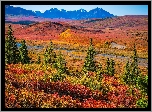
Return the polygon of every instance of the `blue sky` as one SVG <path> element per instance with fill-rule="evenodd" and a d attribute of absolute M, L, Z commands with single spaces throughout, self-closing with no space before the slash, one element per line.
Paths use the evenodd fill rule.
<path fill-rule="evenodd" d="M 119 16 L 130 15 L 148 15 L 148 5 L 14 5 L 12 6 L 19 7 L 29 10 L 38 11 L 45 12 L 45 11 L 50 9 L 53 8 L 58 8 L 59 10 L 64 9 L 68 11 L 77 10 L 82 9 L 80 8 L 87 10 L 85 11 L 90 11 L 92 9 L 97 8 L 95 7 L 101 8 L 107 11 L 112 14 Z"/>

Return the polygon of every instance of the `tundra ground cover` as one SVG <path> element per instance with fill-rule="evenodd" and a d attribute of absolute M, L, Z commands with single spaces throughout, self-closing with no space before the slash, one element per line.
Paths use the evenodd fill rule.
<path fill-rule="evenodd" d="M 116 54 L 122 51 L 122 55 L 126 54 L 130 52 L 129 56 L 132 56 L 129 61 L 122 62 L 116 58 L 108 58 L 96 55 L 100 52 L 113 52 L 114 50 L 109 47 L 109 42 L 105 42 L 105 44 L 98 51 L 98 47 L 94 45 L 94 41 L 90 41 L 90 45 L 83 46 L 78 44 L 72 44 L 62 41 L 50 41 L 46 43 L 41 41 L 36 41 L 35 43 L 31 41 L 26 41 L 30 45 L 35 46 L 33 45 L 45 46 L 41 49 L 32 49 L 27 50 L 26 43 L 22 40 L 22 44 L 16 54 L 17 47 L 12 50 L 10 46 L 15 46 L 15 40 L 11 32 L 11 27 L 10 31 L 6 40 L 5 47 L 7 52 L 4 54 L 8 56 L 5 59 L 5 107 L 8 108 L 142 108 L 148 108 L 148 68 L 144 66 L 139 66 L 137 54 L 141 52 L 135 48 L 124 50 L 116 50 Z M 14 55 L 10 54 L 13 50 Z M 17 60 L 16 55 L 20 56 Z M 144 53 L 142 52 L 141 58 Z M 56 43 L 55 45 L 52 43 Z"/>
<path fill-rule="evenodd" d="M 5 76 L 5 95 L 6 104 L 5 104 L 7 108 L 33 108 L 31 107 L 40 108 L 96 108 L 136 108 L 138 107 L 136 103 L 139 99 L 143 99 L 142 91 L 136 88 L 130 87 L 122 82 L 121 78 L 121 74 L 116 74 L 113 76 L 109 76 L 103 73 L 100 81 L 98 78 L 97 73 L 93 72 L 83 73 L 80 68 L 82 68 L 83 64 L 79 65 L 78 70 L 76 66 L 71 66 L 67 64 L 70 72 L 70 74 L 65 74 L 64 73 L 65 77 L 63 81 L 54 82 L 51 78 L 57 73 L 56 69 L 50 66 L 46 66 L 42 63 L 38 64 L 31 63 L 33 64 L 12 64 L 6 65 Z M 74 63 L 81 63 L 81 60 L 69 60 L 71 64 Z M 144 96 L 145 101 L 147 101 L 148 96 Z M 105 64 L 107 62 L 101 61 Z M 120 69 L 116 68 L 116 71 Z"/>

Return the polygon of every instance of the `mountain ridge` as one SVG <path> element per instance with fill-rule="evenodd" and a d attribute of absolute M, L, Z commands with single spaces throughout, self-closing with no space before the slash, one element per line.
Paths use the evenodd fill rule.
<path fill-rule="evenodd" d="M 8 15 L 18 15 L 31 16 L 37 16 L 32 10 L 28 10 L 18 7 L 14 7 L 9 5 L 5 5 L 5 16 Z"/>
<path fill-rule="evenodd" d="M 25 16 L 23 15 L 28 16 L 34 16 L 46 18 L 56 18 L 67 19 L 78 20 L 82 19 L 97 18 L 101 18 L 114 17 L 114 15 L 109 13 L 109 12 L 106 11 L 101 8 L 98 8 L 98 7 L 89 11 L 87 11 L 83 9 L 76 10 L 72 11 L 67 11 L 63 9 L 59 10 L 56 8 L 52 8 L 48 10 L 47 10 L 43 13 L 39 12 L 41 11 L 37 11 L 27 10 L 19 7 L 15 7 L 8 5 L 6 5 L 5 8 L 5 15 L 11 15 L 20 16 L 18 15 Z"/>

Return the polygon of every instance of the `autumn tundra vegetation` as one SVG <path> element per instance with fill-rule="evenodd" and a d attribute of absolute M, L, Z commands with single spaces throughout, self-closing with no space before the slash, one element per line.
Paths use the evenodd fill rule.
<path fill-rule="evenodd" d="M 101 59 L 96 59 L 97 51 L 94 42 L 94 38 L 90 38 L 90 42 L 88 42 L 87 50 L 83 50 L 83 47 L 79 47 L 80 51 L 74 52 L 78 57 L 85 56 L 84 60 L 76 57 L 71 58 L 63 49 L 62 46 L 58 46 L 50 40 L 46 47 L 42 48 L 42 51 L 29 50 L 27 44 L 29 41 L 24 40 L 18 41 L 13 35 L 13 31 L 11 25 L 9 25 L 6 38 L 5 39 L 5 107 L 8 108 L 148 108 L 148 72 L 143 72 L 142 68 L 138 66 L 138 55 L 135 43 L 133 47 L 131 53 L 131 60 L 128 59 L 125 63 L 120 65 L 117 61 L 111 58 Z M 67 35 L 71 30 L 67 30 L 59 36 L 63 36 L 62 37 Z M 108 50 L 109 43 L 105 41 L 104 47 Z M 17 44 L 19 41 L 21 45 L 18 48 Z"/>

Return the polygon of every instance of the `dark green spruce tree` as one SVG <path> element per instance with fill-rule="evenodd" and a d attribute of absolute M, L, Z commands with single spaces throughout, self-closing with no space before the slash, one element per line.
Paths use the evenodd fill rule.
<path fill-rule="evenodd" d="M 107 60 L 106 64 L 107 62 L 106 67 L 106 73 L 111 76 L 113 76 L 115 72 L 115 67 L 114 69 L 115 63 L 113 59 L 111 59 L 107 58 Z"/>
<path fill-rule="evenodd" d="M 115 63 L 113 59 L 111 59 L 110 64 L 110 75 L 113 76 L 114 76 L 115 70 L 114 65 L 115 67 Z"/>
<path fill-rule="evenodd" d="M 46 49 L 44 55 L 44 62 L 46 66 L 49 62 L 49 53 L 48 49 Z"/>
<path fill-rule="evenodd" d="M 138 61 L 137 57 L 138 59 L 136 47 L 134 43 L 133 56 L 132 58 L 133 60 L 131 64 L 131 70 L 130 71 L 132 75 L 132 80 L 134 83 L 135 84 L 136 83 L 136 79 L 140 74 L 138 66 Z"/>
<path fill-rule="evenodd" d="M 20 62 L 23 64 L 29 64 L 31 59 L 28 55 L 28 52 L 25 40 L 22 40 L 21 43 L 21 45 L 19 49 L 20 55 Z"/>
<path fill-rule="evenodd" d="M 5 63 L 8 64 L 14 64 L 18 63 L 19 59 L 19 51 L 16 44 L 16 40 L 15 42 L 16 39 L 13 35 L 13 31 L 11 27 L 11 25 L 9 25 L 9 28 L 6 39 L 5 40 Z"/>
<path fill-rule="evenodd" d="M 127 61 L 124 72 L 123 78 L 125 83 L 129 85 L 134 88 L 134 86 L 140 90 L 141 90 L 142 95 L 142 99 L 141 97 L 136 103 L 137 106 L 141 108 L 147 108 L 148 106 L 148 102 L 144 97 L 144 96 L 148 95 L 148 75 L 145 76 L 144 74 L 143 76 L 138 66 L 138 60 L 137 51 L 134 43 L 133 55 L 132 58 L 132 62 L 133 63 L 129 64 L 129 61 Z M 133 95 L 133 90 L 132 93 Z"/>
<path fill-rule="evenodd" d="M 50 64 L 54 67 L 57 67 L 55 66 L 56 60 L 56 53 L 54 51 L 54 46 L 52 41 L 50 39 L 50 45 L 48 49 L 48 51 L 50 55 L 49 56 L 49 60 L 48 60 Z"/>
<path fill-rule="evenodd" d="M 128 60 L 127 62 L 124 69 L 124 75 L 123 79 L 126 83 L 130 85 L 132 82 L 132 77 L 130 71 L 130 65 Z"/>
<path fill-rule="evenodd" d="M 83 69 L 84 72 L 89 71 L 90 71 L 94 72 L 96 69 L 94 58 L 94 57 L 96 53 L 93 46 L 92 42 L 92 38 L 90 38 L 90 45 L 87 52 L 87 56 L 86 56 L 84 64 Z"/>
<path fill-rule="evenodd" d="M 124 74 L 124 80 L 127 84 L 132 85 L 136 85 L 137 83 L 137 79 L 140 74 L 138 66 L 138 62 L 137 58 L 138 56 L 137 55 L 137 51 L 134 43 L 134 46 L 132 60 L 131 64 L 128 63 L 130 62 L 127 62 L 125 67 Z"/>
<path fill-rule="evenodd" d="M 56 53 L 53 51 L 54 47 L 53 43 L 50 39 L 50 43 L 49 48 L 47 48 L 44 54 L 44 60 L 45 64 L 50 64 L 54 67 L 56 68 L 55 64 L 56 66 L 55 62 L 56 64 Z"/>
<path fill-rule="evenodd" d="M 111 59 L 107 58 L 106 63 L 106 73 L 109 74 L 110 70 L 110 60 Z"/>
<path fill-rule="evenodd" d="M 60 53 L 62 52 L 59 52 L 59 55 L 57 57 L 56 63 L 58 74 L 61 74 L 66 73 L 66 68 L 67 70 L 66 63 L 65 59 L 64 59 L 62 54 Z"/>
<path fill-rule="evenodd" d="M 66 63 L 65 59 L 64 59 L 62 54 L 61 53 L 60 51 L 59 54 L 56 59 L 56 65 L 57 73 L 55 76 L 54 74 L 53 81 L 62 80 L 65 78 L 65 75 L 64 75 L 67 71 Z"/>
<path fill-rule="evenodd" d="M 134 43 L 134 51 L 133 49 L 134 53 L 132 59 L 133 57 L 133 61 L 131 65 L 132 69 L 131 67 L 131 72 L 133 79 L 132 77 L 133 80 L 131 81 L 135 83 L 132 84 L 136 85 L 136 87 L 143 91 L 144 95 L 145 93 L 148 94 L 148 75 L 144 76 L 141 72 L 138 66 L 138 58 L 137 60 L 138 57 L 136 47 Z"/>

